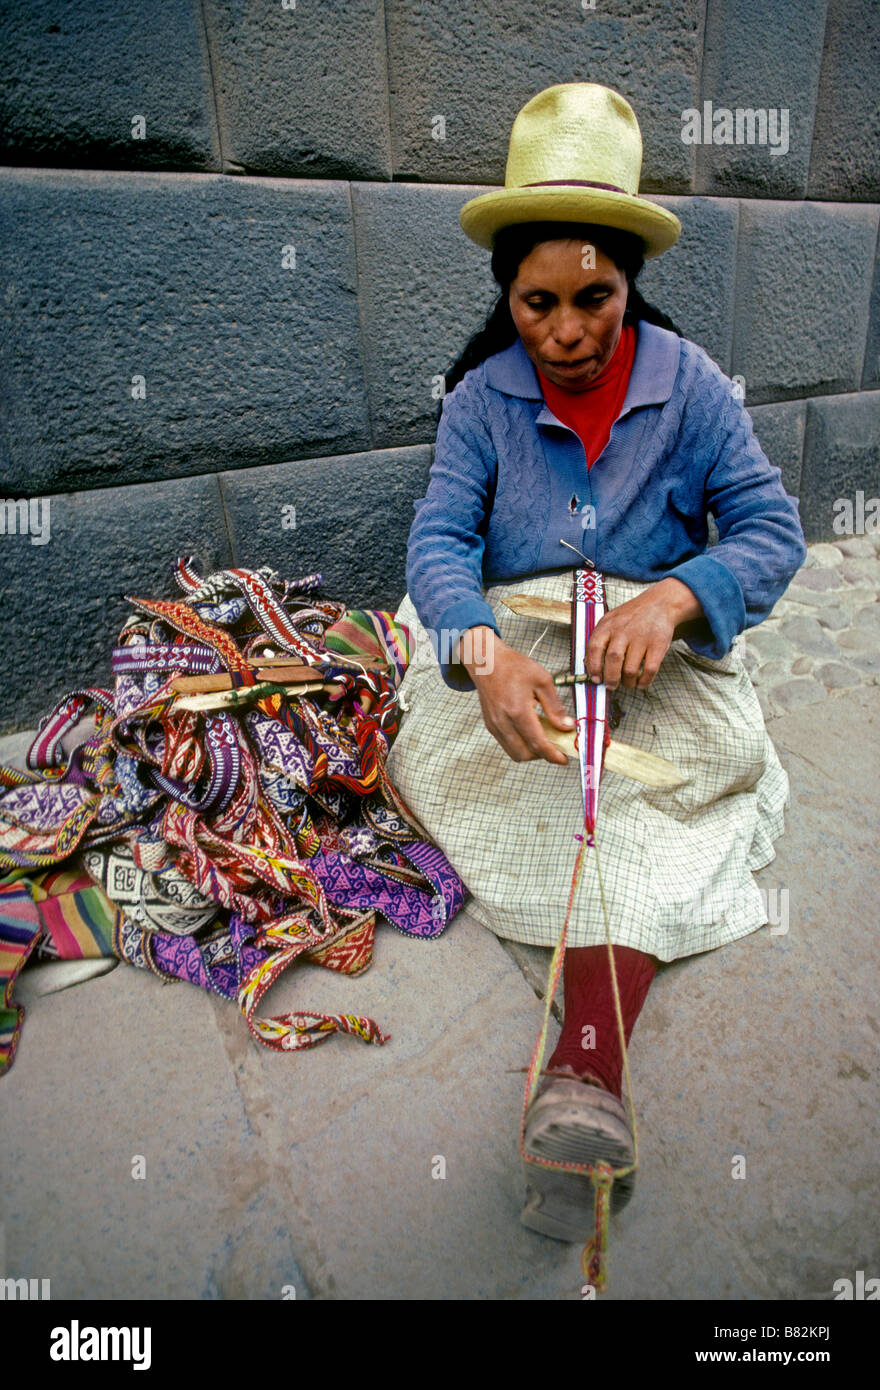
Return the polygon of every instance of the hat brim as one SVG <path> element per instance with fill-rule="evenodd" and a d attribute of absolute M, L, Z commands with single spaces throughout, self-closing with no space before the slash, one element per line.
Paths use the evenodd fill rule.
<path fill-rule="evenodd" d="M 496 233 L 504 226 L 535 221 L 552 220 L 595 223 L 634 233 L 644 241 L 646 259 L 663 253 L 676 243 L 681 231 L 681 222 L 672 212 L 646 200 L 623 193 L 572 186 L 553 186 L 494 190 L 468 201 L 460 211 L 460 223 L 466 235 L 483 248 L 491 251 Z"/>

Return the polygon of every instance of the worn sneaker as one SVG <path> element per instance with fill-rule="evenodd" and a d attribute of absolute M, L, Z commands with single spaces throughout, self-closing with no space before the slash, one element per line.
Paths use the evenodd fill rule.
<path fill-rule="evenodd" d="M 603 1088 L 566 1075 L 550 1075 L 541 1085 L 526 1115 L 524 1151 L 533 1157 L 585 1164 L 608 1162 L 614 1169 L 630 1166 L 634 1161 L 634 1144 L 632 1131 L 622 1101 Z M 577 1242 L 586 1240 L 591 1232 L 595 1205 L 595 1186 L 588 1175 L 548 1169 L 524 1162 L 526 1201 L 521 1217 L 523 1225 L 558 1240 Z M 632 1197 L 636 1173 L 614 1180 L 611 1191 L 611 1213 L 619 1212 Z"/>

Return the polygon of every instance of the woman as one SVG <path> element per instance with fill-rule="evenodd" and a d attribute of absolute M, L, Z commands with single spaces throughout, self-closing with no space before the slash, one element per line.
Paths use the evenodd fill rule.
<path fill-rule="evenodd" d="M 568 665 L 568 632 L 514 615 L 502 601 L 516 592 L 567 600 L 579 553 L 605 575 L 609 609 L 587 644 L 587 671 L 614 693 L 624 741 L 670 758 L 690 776 L 687 787 L 660 792 L 606 772 L 597 827 L 604 891 L 627 1042 L 658 964 L 734 940 L 767 922 L 752 871 L 772 860 L 789 790 L 742 661 L 742 631 L 765 618 L 806 556 L 798 509 L 761 450 L 734 386 L 704 352 L 640 297 L 634 283 L 645 258 L 669 250 L 681 230 L 673 214 L 637 196 L 642 142 L 634 112 L 620 95 L 596 84 L 566 84 L 543 91 L 521 110 L 513 127 L 504 189 L 480 196 L 461 209 L 462 229 L 488 250 L 501 293 L 492 314 L 448 375 L 427 496 L 417 503 L 407 559 L 408 594 L 398 614 L 420 640 L 400 690 L 406 714 L 388 764 L 395 785 L 466 881 L 477 918 L 503 938 L 554 946 L 566 911 L 576 833 L 583 821 L 580 779 L 540 725 L 537 706 L 558 730 L 574 725 L 550 673 Z M 569 930 L 561 1037 L 526 1117 L 526 1152 L 534 1156 L 625 1167 L 633 1162 L 633 1136 L 621 1098 L 622 1060 L 596 869 L 588 855 Z M 582 1237 L 593 1192 L 583 1177 L 529 1165 L 525 1224 L 562 1240 Z M 633 1181 L 624 1178 L 612 1191 L 617 1208 L 629 1198 Z M 715 517 L 718 541 L 708 550 L 707 512 Z"/>

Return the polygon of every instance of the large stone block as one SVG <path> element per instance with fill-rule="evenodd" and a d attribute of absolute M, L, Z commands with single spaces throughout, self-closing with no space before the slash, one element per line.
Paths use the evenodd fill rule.
<path fill-rule="evenodd" d="M 741 202 L 733 360 L 734 372 L 745 377 L 746 399 L 753 404 L 858 390 L 864 357 L 871 278 L 880 208 L 838 204 L 785 204 L 756 200 Z"/>
<path fill-rule="evenodd" d="M 669 252 L 647 261 L 637 283 L 644 297 L 670 316 L 686 337 L 700 344 L 726 373 L 730 372 L 735 284 L 738 205 L 735 200 L 659 196 L 656 201 L 677 216 L 682 224 L 682 236 Z"/>
<path fill-rule="evenodd" d="M 861 385 L 862 389 L 875 389 L 880 386 L 880 242 L 878 242 L 878 253 L 875 259 L 869 323 Z"/>
<path fill-rule="evenodd" d="M 692 186 L 693 152 L 681 142 L 681 113 L 698 99 L 704 0 L 673 0 L 659 8 L 621 0 L 614 3 L 548 5 L 540 0 L 522 0 L 515 5 L 499 5 L 496 0 L 477 0 L 453 10 L 442 0 L 387 0 L 387 18 L 394 176 L 402 181 L 503 184 L 510 129 L 517 111 L 542 89 L 564 82 L 596 82 L 618 90 L 634 107 L 643 135 L 642 191 L 687 192 Z"/>
<path fill-rule="evenodd" d="M 822 58 L 823 36 L 827 0 L 778 0 L 771 6 L 760 0 L 708 0 L 701 80 L 701 143 L 696 146 L 697 190 L 708 193 L 770 198 L 801 198 L 805 196 L 813 128 L 815 97 Z M 717 112 L 732 112 L 732 130 L 723 129 L 728 118 Z M 720 136 L 732 143 L 714 143 Z"/>
<path fill-rule="evenodd" d="M 209 61 L 200 6 L 192 0 L 153 0 L 149 6 L 119 4 L 117 0 L 68 0 L 62 7 L 52 0 L 28 0 L 27 4 L 5 5 L 0 12 L 0 53 L 3 57 L 0 84 L 0 160 L 10 163 L 83 167 L 218 170 L 221 166 Z"/>
<path fill-rule="evenodd" d="M 876 155 L 880 139 L 880 86 L 877 67 L 880 62 L 880 9 L 875 0 L 828 0 L 822 71 L 819 86 L 808 187 L 809 198 L 880 202 L 880 163 Z"/>
<path fill-rule="evenodd" d="M 384 16 L 381 0 L 346 0 L 345 6 L 280 3 L 244 6 L 237 0 L 206 0 L 204 11 L 216 86 L 225 168 L 244 172 L 316 178 L 391 178 Z"/>
<path fill-rule="evenodd" d="M 324 576 L 323 594 L 351 605 L 396 608 L 404 593 L 406 544 L 413 515 L 412 502 L 425 495 L 431 454 L 429 446 L 295 462 L 221 474 L 221 482 L 235 562 L 250 567 L 267 564 L 289 579 L 318 570 Z"/>
<path fill-rule="evenodd" d="M 857 492 L 864 492 L 863 501 L 880 496 L 880 390 L 809 401 L 808 405 L 801 490 L 801 515 L 807 540 L 833 540 L 838 537 L 832 526 L 836 516 L 844 516 L 844 509 L 834 507 L 835 501 L 848 498 L 852 502 L 854 527 L 859 527 Z"/>
<path fill-rule="evenodd" d="M 241 465 L 353 450 L 369 444 L 359 344 L 355 259 L 349 194 L 344 183 L 230 179 L 217 175 L 126 175 L 6 170 L 0 177 L 0 228 L 3 240 L 0 370 L 0 421 L 8 443 L 0 465 L 1 493 L 60 491 L 216 471 L 234 460 Z"/>
<path fill-rule="evenodd" d="M 17 510 L 13 529 L 5 507 L 0 513 L 4 531 L 0 536 L 3 576 L 3 632 L 7 674 L 0 733 L 33 726 L 56 702 L 75 687 L 110 684 L 112 649 L 121 625 L 132 610 L 124 597 L 178 597 L 171 570 L 178 556 L 190 553 L 203 574 L 228 564 L 231 558 L 217 479 L 209 476 L 155 484 L 35 498 L 38 512 L 24 535 Z"/>
<path fill-rule="evenodd" d="M 781 470 L 783 484 L 789 494 L 796 497 L 800 495 L 802 466 L 807 407 L 807 401 L 794 401 L 752 407 L 747 405 L 757 437 L 770 462 Z"/>
<path fill-rule="evenodd" d="M 434 439 L 438 401 L 436 381 L 452 364 L 472 333 L 481 327 L 499 292 L 490 272 L 490 254 L 473 243 L 463 234 L 457 217 L 462 205 L 481 190 L 355 183 L 352 190 L 358 253 L 360 303 L 363 327 L 365 361 L 374 447 L 385 447 Z"/>

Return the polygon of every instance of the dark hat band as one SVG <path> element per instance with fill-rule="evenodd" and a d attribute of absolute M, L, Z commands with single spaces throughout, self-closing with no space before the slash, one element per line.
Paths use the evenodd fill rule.
<path fill-rule="evenodd" d="M 605 183 L 575 179 L 560 179 L 554 180 L 541 181 L 520 185 L 518 187 L 565 186 L 574 186 L 587 187 L 616 192 L 629 196 L 639 196 L 629 194 L 623 189 L 613 185 Z"/>

